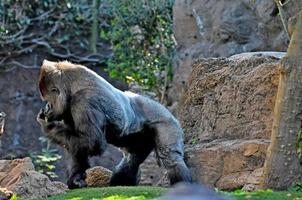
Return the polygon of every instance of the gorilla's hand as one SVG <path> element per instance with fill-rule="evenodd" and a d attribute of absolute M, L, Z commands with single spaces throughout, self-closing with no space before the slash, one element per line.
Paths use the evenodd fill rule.
<path fill-rule="evenodd" d="M 38 114 L 36 119 L 40 124 L 42 126 L 49 122 L 54 121 L 56 120 L 53 114 L 53 112 L 51 108 L 51 106 L 48 102 L 45 107 L 45 108 L 40 109 L 39 113 Z"/>
<path fill-rule="evenodd" d="M 53 112 L 52 107 L 50 103 L 47 103 L 44 110 L 44 113 L 48 122 L 49 121 L 59 120 L 60 119 L 55 119 L 59 117 L 55 117 Z"/>
<path fill-rule="evenodd" d="M 72 175 L 67 182 L 68 188 L 71 189 L 86 187 L 87 187 L 87 185 L 85 181 L 86 175 L 85 173 L 76 173 Z"/>
<path fill-rule="evenodd" d="M 41 109 L 40 110 L 38 114 L 36 119 L 39 123 L 41 126 L 45 124 L 46 123 L 45 119 L 46 121 L 45 109 L 43 108 Z"/>

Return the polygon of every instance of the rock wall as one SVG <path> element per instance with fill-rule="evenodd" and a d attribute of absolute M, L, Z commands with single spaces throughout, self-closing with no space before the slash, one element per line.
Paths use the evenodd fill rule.
<path fill-rule="evenodd" d="M 263 50 L 276 51 L 285 51 L 288 44 L 288 40 L 283 28 L 275 3 L 271 0 L 214 0 L 176 0 L 173 10 L 174 33 L 177 44 L 177 48 L 174 66 L 174 79 L 169 96 L 172 102 L 179 101 L 183 93 L 187 88 L 187 80 L 192 70 L 192 65 L 195 59 L 206 57 L 225 57 L 244 52 L 265 51 Z M 283 7 L 286 18 L 295 15 L 302 7 L 302 1 L 290 1 Z"/>
<path fill-rule="evenodd" d="M 248 53 L 236 55 L 228 58 L 218 58 L 200 59 L 193 65 L 193 69 L 189 79 L 187 92 L 181 110 L 180 120 L 184 130 L 187 147 L 186 150 L 186 157 L 196 179 L 203 183 L 223 189 L 232 189 L 243 188 L 249 190 L 256 189 L 259 184 L 259 180 L 262 174 L 262 169 L 266 156 L 266 152 L 270 139 L 270 135 L 272 127 L 274 102 L 277 91 L 279 76 L 278 68 L 277 67 L 279 60 L 284 54 L 271 52 L 272 53 Z"/>

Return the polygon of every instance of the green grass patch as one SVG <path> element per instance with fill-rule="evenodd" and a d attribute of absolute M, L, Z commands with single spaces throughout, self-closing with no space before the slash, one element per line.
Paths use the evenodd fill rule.
<path fill-rule="evenodd" d="M 230 196 L 234 198 L 236 200 L 302 200 L 302 192 L 299 192 L 293 189 L 289 189 L 288 191 L 280 191 L 264 190 L 260 190 L 252 192 L 246 192 L 241 190 L 237 190 L 233 192 L 221 192 L 221 194 Z"/>
<path fill-rule="evenodd" d="M 156 199 L 161 196 L 165 194 L 168 190 L 168 188 L 157 187 L 143 186 L 138 186 L 136 187 L 114 187 L 92 188 L 87 188 L 72 190 L 69 191 L 64 194 L 47 198 L 47 200 L 145 200 Z M 237 190 L 232 192 L 223 192 L 219 191 L 220 194 L 232 197 L 236 200 L 302 200 L 302 184 L 300 188 L 296 186 L 291 188 L 285 191 L 260 190 L 253 192 L 245 192 L 241 190 Z"/>
<path fill-rule="evenodd" d="M 156 198 L 161 196 L 166 193 L 168 189 L 167 188 L 157 187 L 143 186 L 139 186 L 137 187 L 114 187 L 92 188 L 88 188 L 71 190 L 64 194 L 46 198 L 48 200 L 145 200 L 156 199 Z"/>

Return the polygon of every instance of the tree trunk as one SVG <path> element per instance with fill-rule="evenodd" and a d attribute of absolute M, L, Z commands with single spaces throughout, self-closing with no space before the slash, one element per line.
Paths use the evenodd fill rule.
<path fill-rule="evenodd" d="M 280 68 L 280 73 L 279 84 L 274 111 L 274 119 L 271 138 L 271 143 L 268 149 L 266 161 L 264 167 L 264 171 L 263 186 L 266 188 L 281 189 L 285 189 L 301 180 L 301 167 L 298 153 L 297 152 L 297 143 L 300 135 L 302 115 L 302 34 L 302 12 L 300 12 L 293 30 L 291 40 L 285 57 L 281 61 L 279 66 Z"/>
<path fill-rule="evenodd" d="M 95 0 L 93 1 L 92 14 L 92 18 L 93 20 L 91 30 L 91 35 L 90 46 L 91 50 L 93 53 L 97 53 L 97 46 L 98 32 L 99 28 L 98 30 L 99 23 L 98 25 L 98 16 L 100 4 L 100 0 Z"/>

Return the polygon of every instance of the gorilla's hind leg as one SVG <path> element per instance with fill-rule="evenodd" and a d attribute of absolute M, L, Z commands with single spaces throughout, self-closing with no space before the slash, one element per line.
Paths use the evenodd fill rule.
<path fill-rule="evenodd" d="M 146 143 L 142 141 L 140 144 L 146 144 L 144 145 L 140 145 L 135 148 L 129 149 L 128 150 L 122 161 L 118 165 L 114 171 L 112 176 L 110 180 L 110 185 L 112 186 L 125 185 L 129 186 L 138 185 L 140 179 L 139 168 L 140 164 L 145 160 L 154 148 L 154 143 L 150 141 L 146 142 Z"/>
<path fill-rule="evenodd" d="M 176 183 L 181 182 L 192 182 L 192 178 L 190 170 L 189 170 L 184 162 L 184 161 L 174 163 L 170 168 L 167 168 L 168 172 L 168 175 L 170 180 L 170 184 L 173 185 Z"/>
<path fill-rule="evenodd" d="M 136 155 L 132 155 L 128 156 L 123 158 L 123 159 L 116 168 L 110 180 L 110 186 L 114 186 L 129 185 L 127 186 L 137 185 L 138 183 L 139 176 L 138 174 L 139 166 L 136 162 Z"/>
<path fill-rule="evenodd" d="M 186 164 L 184 160 L 184 152 L 183 154 L 184 145 L 182 137 L 183 133 L 182 134 L 182 130 L 172 123 L 170 124 L 160 124 L 157 126 L 156 145 L 155 149 L 158 160 L 159 158 L 159 163 L 163 164 L 164 168 L 168 171 L 168 175 L 171 185 L 172 185 L 178 182 L 192 182 L 192 177 L 191 173 Z"/>
<path fill-rule="evenodd" d="M 126 153 L 129 155 L 124 156 L 123 160 L 120 163 L 116 168 L 110 180 L 110 186 L 131 186 L 138 185 L 140 177 L 139 171 L 139 167 L 142 162 L 146 159 L 152 150 L 154 148 L 148 148 L 146 149 L 142 149 L 141 152 L 130 153 Z"/>

